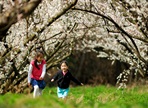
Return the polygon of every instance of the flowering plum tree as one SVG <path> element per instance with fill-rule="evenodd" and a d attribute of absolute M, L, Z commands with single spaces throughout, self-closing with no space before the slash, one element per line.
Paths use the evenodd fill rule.
<path fill-rule="evenodd" d="M 6 1 L 1 1 L 4 6 L 4 9 L 2 10 L 2 14 L 7 14 L 7 9 L 11 7 L 11 3 L 14 3 L 15 6 L 18 3 L 19 8 L 15 10 L 8 10 L 12 13 L 16 11 L 18 11 L 17 12 L 21 10 L 21 6 L 26 5 L 24 9 L 29 8 L 27 7 L 32 8 L 32 5 L 36 5 L 33 7 L 37 7 L 33 13 L 33 14 L 30 15 L 31 11 L 29 10 L 24 14 L 25 13 L 17 14 L 13 14 L 14 20 L 9 19 L 12 16 L 8 14 L 8 20 L 6 22 L 2 20 L 0 20 L 1 21 L 0 25 L 1 25 L 0 31 L 1 35 L 0 50 L 0 82 L 1 86 L 0 89 L 0 93 L 3 94 L 10 91 L 18 93 L 19 92 L 23 92 L 27 86 L 27 77 L 28 65 L 31 59 L 33 59 L 35 50 L 37 49 L 41 49 L 43 50 L 45 54 L 45 58 L 47 62 L 47 70 L 52 67 L 56 65 L 62 60 L 69 56 L 71 53 L 73 46 L 73 41 L 74 39 L 68 37 L 71 32 L 73 31 L 73 27 L 68 30 L 61 27 L 63 26 L 57 23 L 58 28 L 56 28 L 52 24 L 59 18 L 64 14 L 73 6 L 76 4 L 77 0 L 72 1 L 72 2 L 67 5 L 57 6 L 57 7 L 54 5 L 61 4 L 58 0 L 53 2 L 53 1 L 44 0 L 40 5 L 39 4 L 41 0 L 33 0 L 27 1 L 15 0 L 15 2 L 10 1 L 12 0 L 8 0 Z M 1 16 L 0 18 L 5 19 L 5 17 Z M 62 29 L 58 29 L 60 26 Z M 16 18 L 19 17 L 18 19 Z"/>
<path fill-rule="evenodd" d="M 44 51 L 47 64 L 47 70 L 52 67 L 58 64 L 58 62 L 69 56 L 73 50 L 88 51 L 94 51 L 98 53 L 98 57 L 104 57 L 113 61 L 118 60 L 129 64 L 131 66 L 125 70 L 119 75 L 118 80 L 123 87 L 128 80 L 128 76 L 132 72 L 136 73 L 134 74 L 140 73 L 143 77 L 147 74 L 148 68 L 148 34 L 147 29 L 148 24 L 147 17 L 147 4 L 146 0 L 138 1 L 140 0 L 131 0 L 133 1 L 125 0 L 43 0 L 14 0 L 16 1 L 8 0 L 1 0 L 0 29 L 0 80 L 0 85 L 1 83 L 0 92 L 1 94 L 9 91 L 14 92 L 23 92 L 27 85 L 26 81 L 27 74 L 27 70 L 29 62 L 33 57 L 35 49 L 39 48 Z"/>
<path fill-rule="evenodd" d="M 148 73 L 148 22 L 148 18 L 147 14 L 148 12 L 147 8 L 148 4 L 147 0 L 141 0 L 143 1 L 135 0 L 131 0 L 133 1 L 127 0 L 80 0 L 76 6 L 72 9 L 76 12 L 78 12 L 81 14 L 74 16 L 78 19 L 77 24 L 81 33 L 76 32 L 79 34 L 83 34 L 84 37 L 82 43 L 84 44 L 84 49 L 89 48 L 89 49 L 93 49 L 98 52 L 98 57 L 105 57 L 112 60 L 117 60 L 122 61 L 129 64 L 130 66 L 129 68 L 124 70 L 120 75 L 119 75 L 117 84 L 118 83 L 120 82 L 121 86 L 124 86 L 128 79 L 128 76 L 132 73 L 136 74 L 139 73 L 143 77 L 145 77 Z"/>

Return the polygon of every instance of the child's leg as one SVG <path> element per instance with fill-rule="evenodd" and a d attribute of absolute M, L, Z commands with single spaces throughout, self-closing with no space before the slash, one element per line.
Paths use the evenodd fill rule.
<path fill-rule="evenodd" d="M 63 96 L 63 89 L 62 89 L 58 87 L 57 88 L 57 94 L 59 98 L 62 98 Z"/>
<path fill-rule="evenodd" d="M 64 89 L 60 89 L 62 88 L 57 87 L 57 94 L 59 98 L 64 98 L 68 95 L 69 89 L 70 88 Z"/>
<path fill-rule="evenodd" d="M 64 88 L 63 98 L 67 97 L 69 90 L 69 88 L 65 89 Z"/>
<path fill-rule="evenodd" d="M 42 90 L 45 88 L 46 84 L 44 80 L 42 80 L 38 82 L 39 90 L 39 96 L 42 95 Z"/>
<path fill-rule="evenodd" d="M 37 97 L 39 93 L 39 89 L 38 85 L 35 85 L 34 87 L 33 98 Z"/>
<path fill-rule="evenodd" d="M 42 95 L 42 89 L 39 88 L 39 96 Z"/>

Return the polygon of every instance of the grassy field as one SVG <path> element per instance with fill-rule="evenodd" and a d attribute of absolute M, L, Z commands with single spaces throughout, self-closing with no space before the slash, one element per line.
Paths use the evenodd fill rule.
<path fill-rule="evenodd" d="M 16 94 L 8 93 L 4 95 L 0 95 L 0 108 L 148 108 L 148 91 L 147 86 L 137 87 L 131 87 L 127 89 L 121 90 L 116 90 L 118 89 L 114 87 L 98 86 L 93 86 L 95 87 L 89 86 L 83 86 L 79 87 L 71 87 L 70 90 L 68 97 L 64 100 L 62 99 L 58 99 L 56 93 L 56 87 L 51 88 L 47 87 L 44 89 L 43 94 L 42 96 L 34 99 L 32 98 L 32 94 Z"/>

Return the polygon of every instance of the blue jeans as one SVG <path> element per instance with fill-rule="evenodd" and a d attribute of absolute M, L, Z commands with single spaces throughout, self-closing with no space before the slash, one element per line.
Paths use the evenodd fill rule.
<path fill-rule="evenodd" d="M 31 84 L 34 88 L 35 85 L 38 85 L 40 89 L 44 89 L 46 85 L 45 81 L 43 80 L 39 80 L 31 79 Z"/>

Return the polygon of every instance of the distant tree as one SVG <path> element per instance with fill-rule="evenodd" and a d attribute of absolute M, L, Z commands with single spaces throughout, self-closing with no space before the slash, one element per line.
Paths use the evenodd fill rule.
<path fill-rule="evenodd" d="M 5 93 L 10 91 L 11 92 L 19 93 L 24 92 L 27 86 L 27 76 L 28 66 L 31 59 L 33 59 L 35 50 L 37 49 L 41 49 L 44 51 L 46 60 L 47 62 L 47 71 L 52 67 L 57 65 L 60 61 L 68 57 L 71 53 L 73 46 L 73 40 L 70 40 L 68 36 L 72 32 L 73 28 L 73 27 L 68 30 L 57 30 L 55 29 L 57 28 L 50 27 L 59 18 L 66 13 L 69 9 L 76 4 L 77 0 L 75 0 L 69 3 L 62 6 L 60 5 L 56 7 L 58 1 L 54 2 L 52 1 L 44 0 L 40 5 L 38 4 L 42 1 L 40 0 L 33 0 L 27 1 L 15 0 L 17 1 L 13 2 L 10 0 L 1 2 L 4 6 L 3 12 L 6 16 L 1 16 L 0 29 L 1 42 L 0 43 L 0 83 L 1 85 L 0 90 L 0 94 L 5 94 Z M 10 7 L 10 1 L 15 5 L 17 5 L 19 9 L 17 10 L 15 6 Z M 9 19 L 5 21 L 1 20 L 6 18 L 6 17 Z M 9 12 L 11 13 L 7 14 L 7 10 L 11 11 Z M 51 32 L 51 28 L 56 30 Z M 15 13 L 16 11 L 16 14 L 12 14 Z M 34 8 L 37 7 L 36 9 Z"/>
<path fill-rule="evenodd" d="M 143 1 L 135 0 L 131 0 L 133 1 L 127 0 L 80 0 L 76 6 L 72 9 L 76 12 L 81 14 L 76 14 L 76 19 L 80 19 L 81 20 L 77 20 L 77 25 L 79 28 L 79 32 L 83 33 L 84 39 L 82 42 L 85 47 L 84 49 L 93 49 L 98 52 L 98 57 L 106 57 L 107 59 L 116 60 L 122 61 L 129 64 L 130 68 L 126 70 L 125 70 L 119 75 L 117 84 L 119 81 L 121 85 L 122 86 L 126 86 L 125 85 L 128 80 L 128 76 L 133 72 L 136 76 L 139 72 L 142 77 L 145 77 L 148 73 L 148 23 L 148 19 L 147 0 L 141 0 Z"/>

